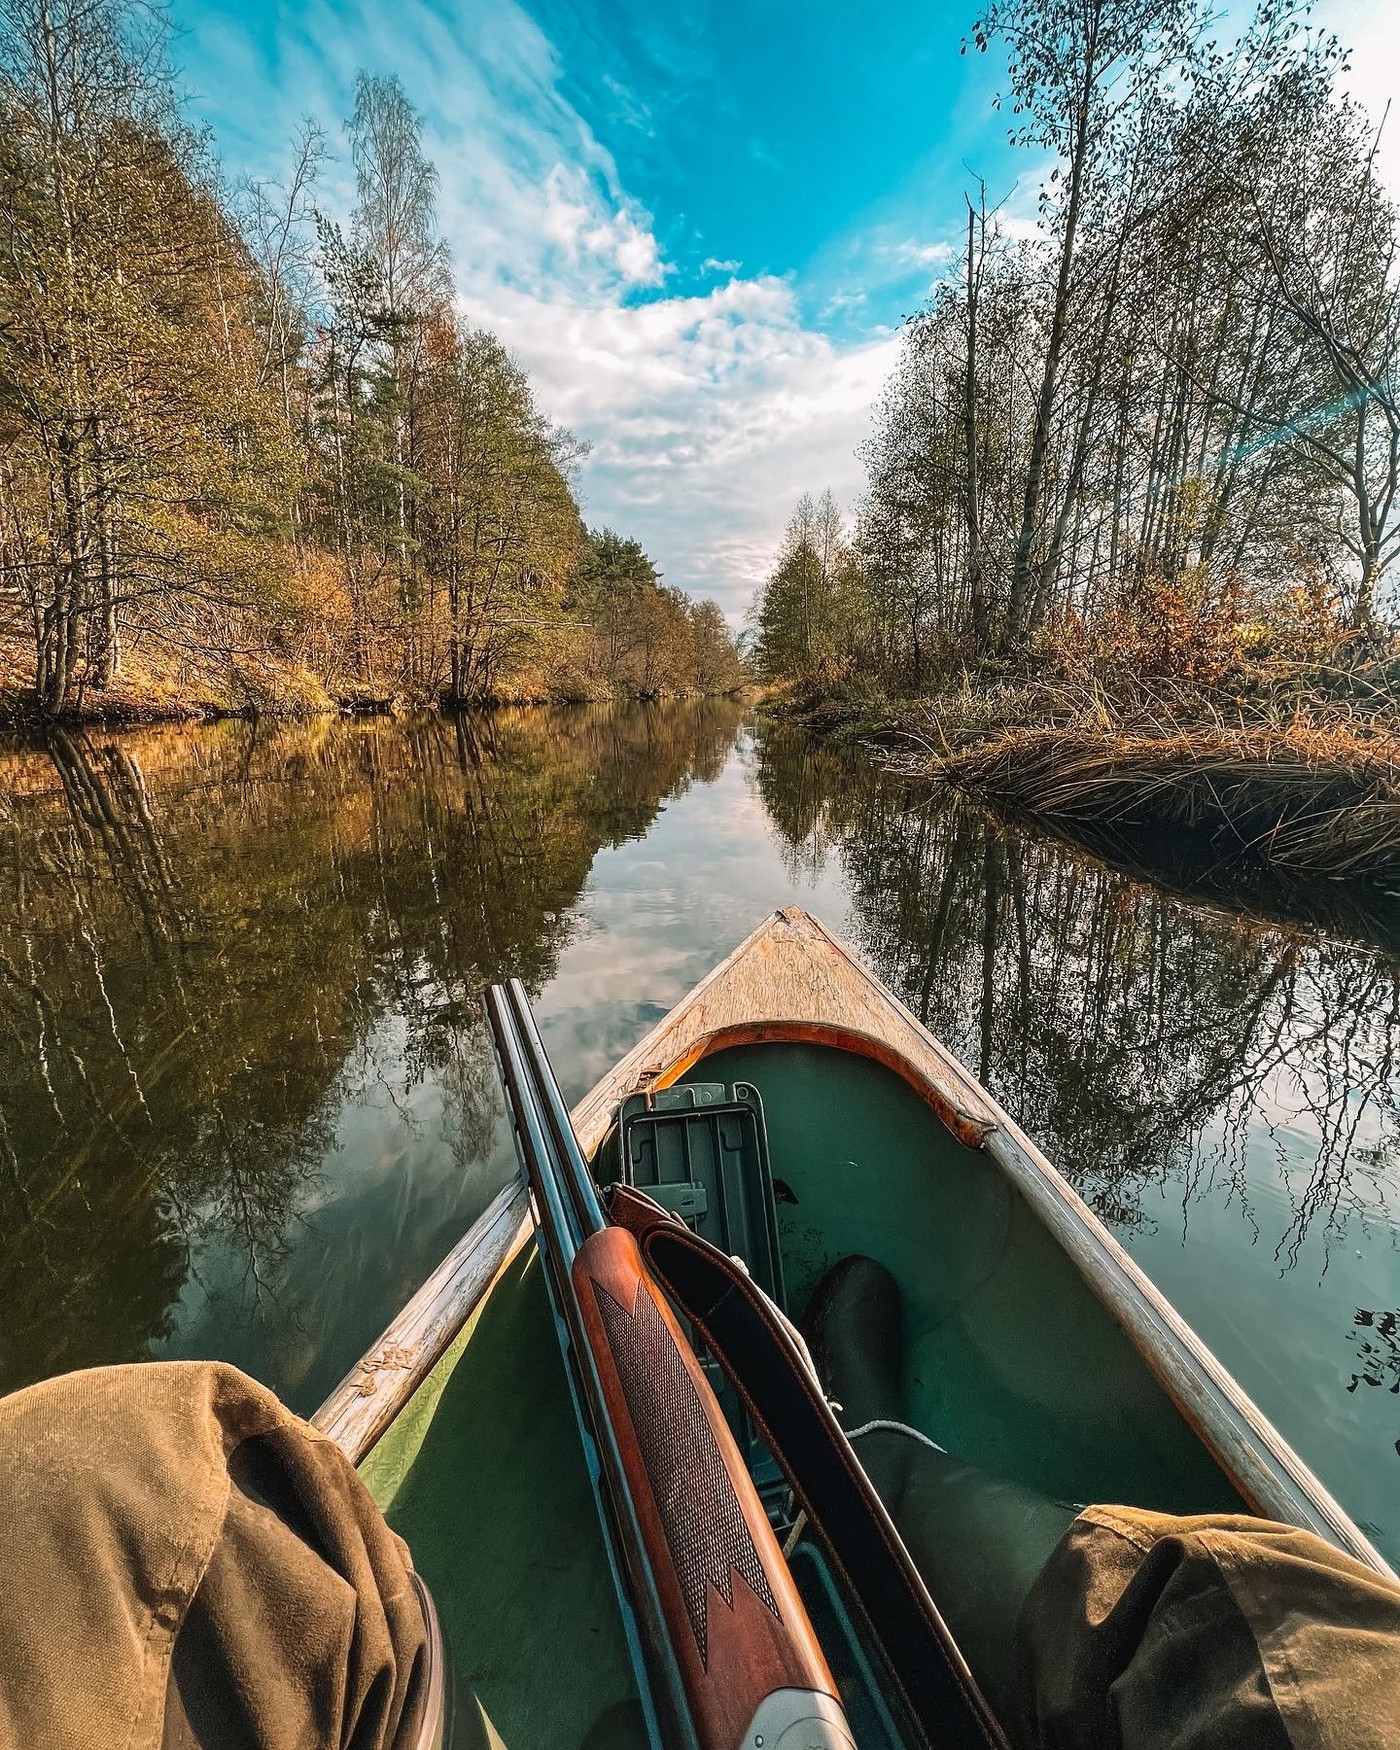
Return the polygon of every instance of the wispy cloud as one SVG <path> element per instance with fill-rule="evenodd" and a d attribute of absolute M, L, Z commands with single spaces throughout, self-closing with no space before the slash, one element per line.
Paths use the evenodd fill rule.
<path fill-rule="evenodd" d="M 855 450 L 867 427 L 870 407 L 894 362 L 898 341 L 887 337 L 845 350 L 803 325 L 791 285 L 777 279 L 735 279 L 703 296 L 669 297 L 633 304 L 563 296 L 544 301 L 524 294 L 467 302 L 474 319 L 490 322 L 549 390 L 551 411 L 593 443 L 583 482 L 587 513 L 642 538 L 672 583 L 716 597 L 735 620 L 767 569 L 783 523 L 800 492 L 829 485 L 847 502 L 859 491 L 861 472 Z"/>
<path fill-rule="evenodd" d="M 804 489 L 828 486 L 850 501 L 861 483 L 855 451 L 896 346 L 885 336 L 842 348 L 804 322 L 793 286 L 785 279 L 741 275 L 741 262 L 713 258 L 703 266 L 719 282 L 702 294 L 673 294 L 651 214 L 623 188 L 615 163 L 560 89 L 563 73 L 555 48 L 513 0 L 491 0 L 444 15 L 424 0 L 384 9 L 313 0 L 279 16 L 271 70 L 250 66 L 246 34 L 209 18 L 193 31 L 192 81 L 229 156 L 264 170 L 281 150 L 264 117 L 310 109 L 333 124 L 349 112 L 356 67 L 398 72 L 424 118 L 427 147 L 441 170 L 440 211 L 466 316 L 495 330 L 532 374 L 544 410 L 592 446 L 580 482 L 586 516 L 639 537 L 673 584 L 716 597 L 735 620 L 767 565 L 793 501 Z M 332 172 L 331 197 L 349 199 L 348 166 Z M 277 102 L 250 106 L 244 94 L 272 82 Z"/>
<path fill-rule="evenodd" d="M 556 163 L 545 180 L 546 201 L 541 220 L 541 239 L 547 254 L 551 246 L 562 255 L 562 263 L 552 263 L 552 277 L 581 277 L 587 283 L 625 288 L 659 286 L 666 277 L 648 215 L 636 209 L 600 201 L 590 178 L 579 166 Z"/>
<path fill-rule="evenodd" d="M 610 94 L 614 116 L 647 136 L 653 136 L 655 131 L 651 108 L 629 87 L 606 72 L 602 76 L 602 85 Z"/>
<path fill-rule="evenodd" d="M 1400 199 L 1400 53 L 1395 0 L 1321 0 L 1314 19 L 1321 28 L 1333 31 L 1350 52 L 1350 67 L 1340 82 L 1349 93 L 1366 108 L 1378 129 L 1385 116 L 1376 159 L 1379 174 L 1394 198 Z"/>
<path fill-rule="evenodd" d="M 932 271 L 946 266 L 955 259 L 957 251 L 952 243 L 946 240 L 926 242 L 913 239 L 907 239 L 885 247 L 885 252 L 898 266 L 912 269 Z"/>

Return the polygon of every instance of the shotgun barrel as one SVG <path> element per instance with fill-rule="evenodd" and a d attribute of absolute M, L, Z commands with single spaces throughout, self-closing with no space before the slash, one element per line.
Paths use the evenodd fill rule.
<path fill-rule="evenodd" d="M 649 1729 L 657 1743 L 713 1750 L 758 1746 L 786 1750 L 854 1750 L 833 1678 L 739 1449 L 697 1359 L 630 1233 L 608 1224 L 532 1016 L 522 985 L 492 986 L 486 1000 L 521 1159 L 533 1196 L 539 1241 L 626 1625 Z"/>

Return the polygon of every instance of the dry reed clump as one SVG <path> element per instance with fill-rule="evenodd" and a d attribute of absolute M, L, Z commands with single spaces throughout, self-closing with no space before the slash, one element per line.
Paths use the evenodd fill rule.
<path fill-rule="evenodd" d="M 1284 730 L 1201 727 L 1169 734 L 1093 733 L 1079 728 L 1015 730 L 925 763 L 951 784 L 1054 823 L 1144 831 L 1167 829 L 1190 832 L 1208 840 L 1218 852 L 1306 876 L 1377 881 L 1400 890 L 1400 735 L 1375 725 L 1363 733 L 1296 722 Z"/>

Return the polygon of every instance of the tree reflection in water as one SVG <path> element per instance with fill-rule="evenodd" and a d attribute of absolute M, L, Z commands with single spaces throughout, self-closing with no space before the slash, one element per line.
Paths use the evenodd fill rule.
<path fill-rule="evenodd" d="M 1400 1311 L 1375 1312 L 1360 1307 L 1355 1314 L 1355 1341 L 1357 1370 L 1352 1374 L 1346 1390 L 1354 1393 L 1360 1385 L 1386 1389 L 1393 1395 L 1400 1395 Z"/>
<path fill-rule="evenodd" d="M 305 1407 L 315 1402 L 491 1195 L 510 1156 L 497 1133 L 498 1093 L 478 1000 L 488 980 L 516 973 L 534 990 L 550 977 L 596 852 L 646 832 L 663 800 L 722 768 L 740 717 L 729 703 L 620 712 L 498 713 L 486 719 L 219 726 L 196 732 L 61 733 L 39 748 L 0 748 L 0 1322 L 5 1330 L 0 1389 L 69 1367 L 133 1358 L 175 1341 L 193 1303 L 212 1295 L 250 1328 L 232 1347 Z M 431 1153 L 431 1172 L 392 1175 L 376 1167 L 384 1136 L 369 1137 L 368 1185 L 348 1198 L 333 1269 L 304 1244 L 302 1221 L 325 1221 L 339 1127 L 376 1100 L 391 1104 L 396 1146 Z M 254 1329 L 269 1300 L 279 1303 L 263 1337 Z"/>
<path fill-rule="evenodd" d="M 1400 1049 L 1400 964 L 1380 953 L 1178 900 L 1059 844 L 1013 831 L 949 792 L 875 773 L 868 761 L 777 728 L 758 737 L 753 775 L 798 875 L 835 856 L 850 883 L 853 938 L 878 972 L 1026 1124 L 1098 1214 L 1120 1230 L 1144 1221 L 1144 1191 L 1180 1181 L 1183 1211 L 1208 1188 L 1227 1187 L 1248 1220 L 1257 1221 L 1246 1164 L 1248 1135 L 1262 1113 L 1316 1138 L 1315 1156 L 1304 1174 L 1289 1166 L 1290 1219 L 1265 1236 L 1286 1267 L 1317 1223 L 1339 1235 L 1349 1218 L 1387 1218 L 1386 1192 L 1400 1166 L 1396 1052 Z"/>
<path fill-rule="evenodd" d="M 814 901 L 1025 1124 L 1350 1506 L 1398 1555 L 1394 1186 L 1400 1181 L 1400 968 L 1393 958 L 1297 925 L 1263 924 L 1177 897 L 798 735 L 760 728 L 726 771 L 742 712 L 719 705 L 438 719 L 58 735 L 42 746 L 0 745 L 0 1388 L 70 1367 L 155 1354 L 220 1354 L 260 1374 L 303 1410 L 313 1407 L 441 1258 L 514 1166 L 479 1006 L 485 982 L 512 972 L 565 1006 L 553 1016 L 566 1081 L 615 1054 L 771 905 Z M 719 784 L 656 822 L 666 800 L 717 778 Z M 643 837 L 649 844 L 597 866 L 598 852 Z M 588 939 L 571 948 L 589 875 Z"/>
<path fill-rule="evenodd" d="M 1153 1276 L 1390 1557 L 1400 1559 L 1394 1403 L 1400 1380 L 1395 1311 L 1400 1170 L 1400 961 L 1378 949 L 1176 898 L 1060 843 L 1005 827 L 970 803 L 875 770 L 869 761 L 778 729 L 759 733 L 751 757 L 752 777 L 783 840 L 792 878 L 812 881 L 827 863 L 840 867 L 851 899 L 845 930 L 881 976 L 977 1072 Z M 1322 911 L 1365 926 L 1372 915 L 1327 898 Z"/>

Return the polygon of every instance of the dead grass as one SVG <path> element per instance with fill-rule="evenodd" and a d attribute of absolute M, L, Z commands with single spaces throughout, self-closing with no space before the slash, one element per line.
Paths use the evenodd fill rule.
<path fill-rule="evenodd" d="M 1190 643 L 1198 624 L 1190 615 L 1164 640 L 1150 625 L 1138 640 L 1055 634 L 1015 661 L 961 661 L 950 651 L 942 682 L 918 699 L 893 700 L 854 683 L 836 698 L 810 697 L 793 688 L 765 708 L 842 739 L 863 742 L 909 776 L 934 776 L 1083 839 L 1109 837 L 1125 848 L 1155 831 L 1188 833 L 1226 875 L 1271 869 L 1289 877 L 1376 881 L 1400 894 L 1400 636 L 1280 639 L 1245 650 L 1227 615 L 1220 640 Z"/>
<path fill-rule="evenodd" d="M 927 753 L 900 762 L 1054 825 L 1111 827 L 1119 832 L 1174 829 L 1205 837 L 1222 856 L 1314 878 L 1367 880 L 1400 889 L 1400 734 L 1377 720 L 1356 726 L 1316 725 L 1296 715 L 1288 726 L 1231 728 L 1217 722 L 1136 734 L 1113 726 L 1018 729 L 930 758 Z"/>

